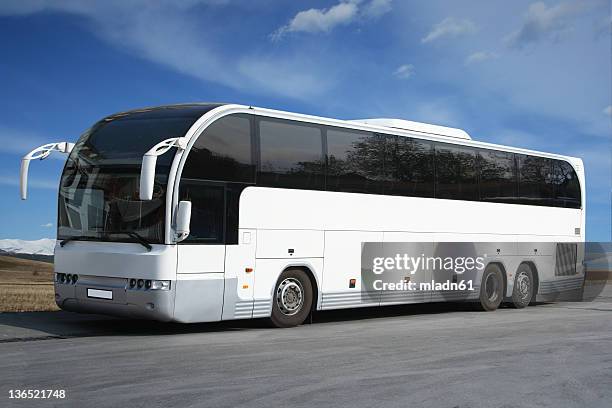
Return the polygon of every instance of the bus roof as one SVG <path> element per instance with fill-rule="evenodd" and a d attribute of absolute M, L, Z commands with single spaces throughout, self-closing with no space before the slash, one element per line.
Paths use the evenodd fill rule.
<path fill-rule="evenodd" d="M 402 119 L 380 118 L 374 118 L 370 119 L 349 120 L 349 122 L 361 123 L 384 127 L 405 130 L 422 133 L 468 140 L 472 140 L 468 133 L 461 129 L 406 120 Z"/>
<path fill-rule="evenodd" d="M 175 104 L 150 107 L 134 109 L 127 111 L 112 114 L 103 119 L 103 121 L 112 121 L 126 118 L 133 119 L 148 119 L 168 117 L 183 117 L 192 118 L 196 120 L 203 115 L 211 110 L 224 105 L 223 103 L 187 103 L 183 104 Z"/>

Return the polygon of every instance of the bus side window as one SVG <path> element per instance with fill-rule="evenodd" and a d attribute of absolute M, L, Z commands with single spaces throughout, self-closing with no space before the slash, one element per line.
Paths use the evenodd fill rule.
<path fill-rule="evenodd" d="M 324 177 L 322 133 L 319 127 L 304 125 L 288 121 L 260 119 L 259 123 L 260 167 L 257 177 L 257 185 L 272 187 L 301 189 L 322 190 L 324 186 Z"/>
<path fill-rule="evenodd" d="M 327 167 L 327 190 L 331 191 L 361 193 L 382 194 L 383 190 L 382 186 L 384 163 L 385 141 L 384 136 L 366 132 L 353 131 L 328 128 L 327 137 L 328 162 Z"/>
<path fill-rule="evenodd" d="M 465 200 L 478 200 L 479 196 L 477 178 L 475 151 L 470 148 L 438 143 L 435 147 L 436 185 L 435 194 L 437 198 Z"/>
<path fill-rule="evenodd" d="M 519 188 L 518 197 L 521 203 L 534 205 L 549 206 L 553 206 L 553 187 L 552 160 L 547 158 L 518 154 L 517 153 L 518 163 Z"/>
<path fill-rule="evenodd" d="M 431 142 L 418 140 L 406 137 L 392 136 L 388 135 L 385 152 L 385 161 L 384 165 L 385 173 L 385 187 L 384 194 L 395 195 L 421 197 L 434 197 L 434 171 L 433 146 Z"/>
<path fill-rule="evenodd" d="M 480 197 L 482 201 L 515 203 L 517 196 L 517 180 L 514 153 L 498 151 L 481 149 L 478 154 L 479 161 L 480 181 Z"/>
<path fill-rule="evenodd" d="M 577 175 L 570 164 L 561 160 L 554 160 L 554 167 L 553 171 L 555 188 L 554 187 L 555 203 L 558 207 L 581 208 L 581 194 L 580 187 Z"/>
<path fill-rule="evenodd" d="M 230 115 L 217 120 L 208 127 L 204 131 L 198 138 L 191 149 L 183 170 L 182 175 L 187 178 L 250 183 L 254 182 L 255 172 L 255 167 L 252 162 L 251 145 L 251 119 L 244 115 Z"/>

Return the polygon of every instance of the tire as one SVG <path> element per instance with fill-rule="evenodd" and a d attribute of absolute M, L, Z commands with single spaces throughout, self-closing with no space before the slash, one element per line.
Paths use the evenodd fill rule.
<path fill-rule="evenodd" d="M 524 308 L 532 302 L 534 291 L 534 282 L 533 273 L 530 267 L 525 264 L 521 264 L 517 270 L 515 275 L 514 286 L 512 296 L 512 304 L 514 307 L 519 309 Z"/>
<path fill-rule="evenodd" d="M 272 304 L 272 312 L 270 320 L 273 326 L 281 328 L 292 327 L 302 324 L 308 316 L 311 311 L 313 302 L 313 289 L 310 279 L 304 271 L 299 269 L 290 269 L 283 272 L 277 281 L 273 295 Z"/>
<path fill-rule="evenodd" d="M 494 264 L 489 264 L 485 270 L 482 277 L 478 307 L 480 310 L 487 311 L 493 311 L 497 309 L 501 303 L 504 297 L 504 286 L 503 273 L 500 267 Z"/>

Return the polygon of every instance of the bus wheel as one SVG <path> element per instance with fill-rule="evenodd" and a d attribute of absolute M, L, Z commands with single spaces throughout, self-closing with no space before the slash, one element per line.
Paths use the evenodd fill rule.
<path fill-rule="evenodd" d="M 313 299 L 313 290 L 311 282 L 305 272 L 299 269 L 290 269 L 283 272 L 278 279 L 273 296 L 273 303 L 271 319 L 272 324 L 277 327 L 291 327 L 299 325 L 304 322 L 311 310 Z"/>
<path fill-rule="evenodd" d="M 530 267 L 525 264 L 521 264 L 516 273 L 512 297 L 512 303 L 515 308 L 523 308 L 529 305 L 533 297 L 534 285 L 533 274 Z"/>
<path fill-rule="evenodd" d="M 494 264 L 488 265 L 483 274 L 480 290 L 479 303 L 479 309 L 486 311 L 493 311 L 497 309 L 502 301 L 504 296 L 504 285 L 502 272 L 499 266 Z"/>

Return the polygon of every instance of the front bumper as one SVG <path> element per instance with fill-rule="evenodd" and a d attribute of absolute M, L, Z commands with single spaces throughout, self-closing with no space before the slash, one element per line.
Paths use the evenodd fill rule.
<path fill-rule="evenodd" d="M 77 283 L 65 283 L 55 282 L 55 297 L 56 303 L 61 309 L 74 312 L 100 314 L 131 318 L 149 319 L 163 321 L 173 320 L 176 282 L 172 280 L 169 290 L 156 290 L 141 288 L 129 288 L 129 282 L 127 278 L 106 277 L 87 275 L 80 275 Z M 88 289 L 102 290 L 106 293 L 112 293 L 112 299 L 105 299 L 88 296 Z"/>

